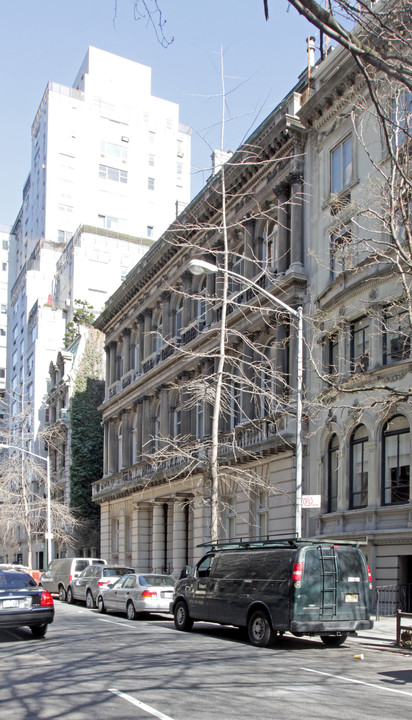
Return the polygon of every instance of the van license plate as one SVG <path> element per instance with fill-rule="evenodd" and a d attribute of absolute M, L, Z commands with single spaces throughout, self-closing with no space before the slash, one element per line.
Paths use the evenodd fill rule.
<path fill-rule="evenodd" d="M 347 594 L 349 593 L 345 594 L 345 602 L 350 603 L 355 603 L 359 602 L 359 595 L 357 594 Z"/>

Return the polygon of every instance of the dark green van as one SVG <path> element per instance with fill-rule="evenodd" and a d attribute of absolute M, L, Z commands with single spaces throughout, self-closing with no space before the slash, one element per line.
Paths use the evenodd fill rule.
<path fill-rule="evenodd" d="M 279 540 L 217 544 L 208 551 L 187 576 L 177 582 L 170 609 L 174 616 L 175 627 L 179 630 L 190 630 L 195 620 L 207 621 L 247 628 L 250 641 L 253 645 L 267 647 L 277 635 L 287 631 L 297 636 L 318 634 L 327 646 L 340 646 L 350 633 L 374 627 L 370 619 L 371 599 L 371 575 L 364 555 L 356 543 L 312 540 L 278 539 Z"/>

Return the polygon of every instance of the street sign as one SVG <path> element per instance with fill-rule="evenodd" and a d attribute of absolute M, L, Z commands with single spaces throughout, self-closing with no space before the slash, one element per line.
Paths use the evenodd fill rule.
<path fill-rule="evenodd" d="M 307 509 L 320 508 L 321 506 L 321 495 L 303 495 L 302 498 L 302 507 Z"/>

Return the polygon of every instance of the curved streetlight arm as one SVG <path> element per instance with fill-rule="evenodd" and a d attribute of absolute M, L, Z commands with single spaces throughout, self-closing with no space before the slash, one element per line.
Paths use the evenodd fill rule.
<path fill-rule="evenodd" d="M 11 449 L 20 451 L 46 462 L 47 478 L 47 531 L 45 534 L 45 538 L 47 542 L 47 559 L 46 568 L 52 558 L 52 546 L 51 544 L 53 537 L 51 530 L 51 488 L 50 469 L 49 454 L 45 457 L 21 447 L 7 444 L 0 443 L 0 449 Z"/>
<path fill-rule="evenodd" d="M 298 342 L 297 357 L 297 376 L 296 399 L 296 466 L 295 489 L 295 530 L 297 538 L 300 538 L 302 533 L 302 489 L 303 467 L 302 438 L 302 427 L 303 371 L 303 310 L 301 306 L 296 309 L 291 307 L 268 291 L 261 287 L 255 282 L 231 270 L 224 269 L 203 260 L 194 260 L 189 261 L 188 268 L 194 275 L 213 274 L 220 272 L 236 279 L 245 284 L 254 288 L 262 295 L 297 319 L 297 338 Z"/>

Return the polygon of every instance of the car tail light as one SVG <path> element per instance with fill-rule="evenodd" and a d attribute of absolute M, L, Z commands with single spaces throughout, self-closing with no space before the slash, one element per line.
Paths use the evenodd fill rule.
<path fill-rule="evenodd" d="M 110 580 L 108 579 L 106 580 L 99 580 L 97 583 L 97 584 L 99 587 L 103 587 L 109 584 L 110 582 Z"/>
<path fill-rule="evenodd" d="M 40 605 L 40 606 L 44 607 L 45 606 L 53 606 L 54 604 L 52 596 L 49 591 L 45 590 L 43 590 L 41 594 Z"/>
<path fill-rule="evenodd" d="M 292 575 L 292 581 L 301 581 L 302 579 L 302 575 L 303 567 L 302 563 L 294 563 Z"/>
<path fill-rule="evenodd" d="M 152 591 L 146 590 L 142 592 L 141 597 L 144 598 L 149 598 L 158 596 L 156 591 Z"/>

